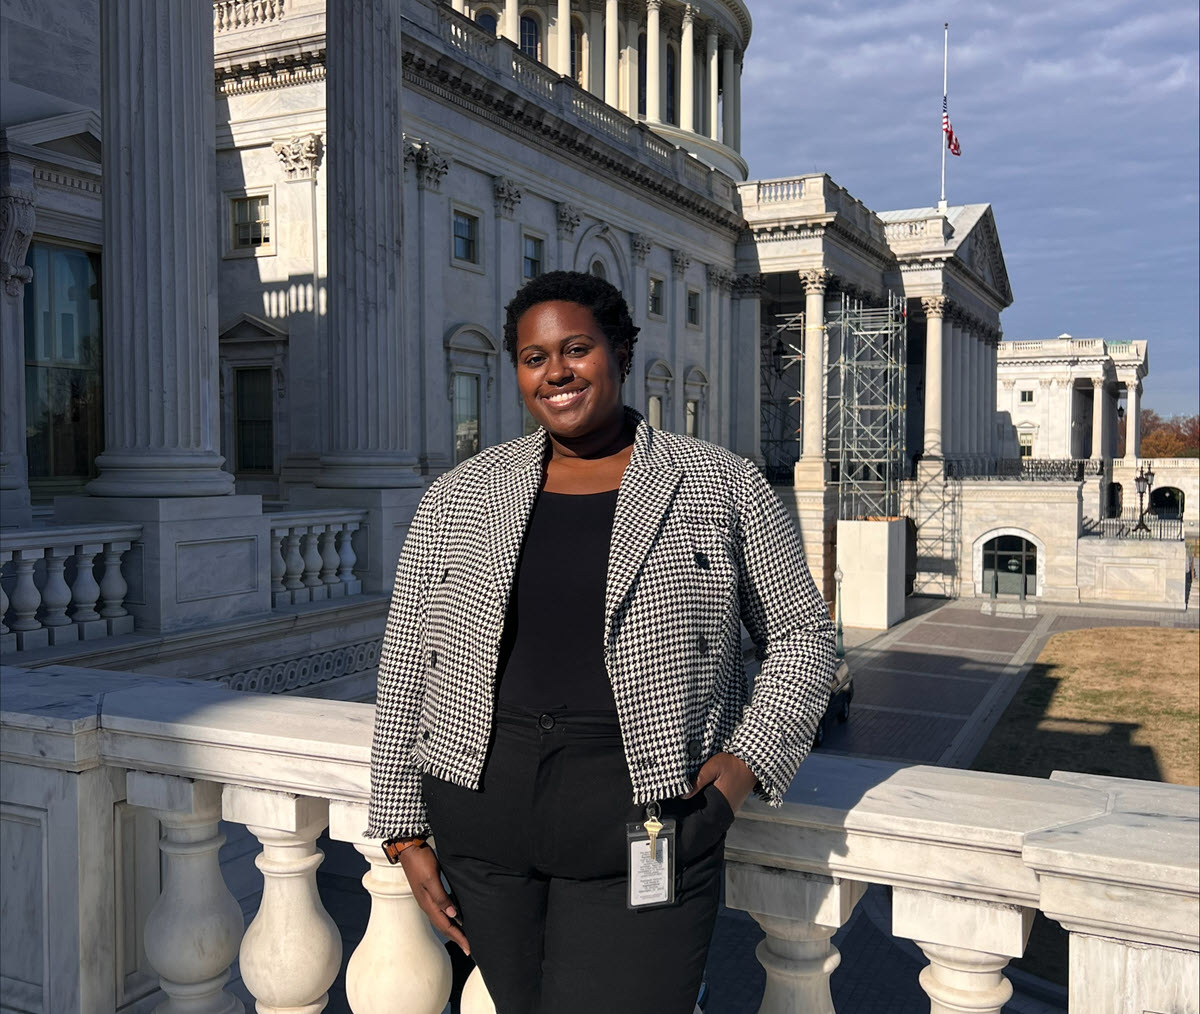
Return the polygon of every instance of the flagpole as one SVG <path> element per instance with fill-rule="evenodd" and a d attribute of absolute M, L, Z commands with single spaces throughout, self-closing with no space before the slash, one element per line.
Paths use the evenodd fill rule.
<path fill-rule="evenodd" d="M 946 170 L 946 159 L 947 141 L 943 122 L 941 134 L 941 185 L 939 209 L 944 211 L 946 204 L 945 176 Z M 944 26 L 944 51 L 943 74 L 943 108 L 945 110 L 948 96 L 948 21 Z"/>

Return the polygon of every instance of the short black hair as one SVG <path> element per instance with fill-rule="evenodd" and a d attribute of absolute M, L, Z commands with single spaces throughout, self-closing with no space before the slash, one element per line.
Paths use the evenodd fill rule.
<path fill-rule="evenodd" d="M 517 324 L 522 315 L 531 308 L 542 303 L 554 301 L 572 302 L 588 309 L 615 351 L 625 347 L 627 354 L 627 370 L 632 361 L 633 347 L 640 329 L 634 325 L 626 302 L 620 291 L 608 281 L 590 274 L 572 271 L 553 271 L 538 276 L 524 285 L 507 305 L 504 329 L 504 347 L 515 366 L 517 355 Z"/>

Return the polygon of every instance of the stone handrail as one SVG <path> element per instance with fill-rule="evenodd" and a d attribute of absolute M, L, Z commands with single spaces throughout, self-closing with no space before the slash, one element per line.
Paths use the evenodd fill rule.
<path fill-rule="evenodd" d="M 1059 357 L 1066 355 L 1107 355 L 1113 358 L 1134 358 L 1140 360 L 1144 355 L 1144 342 L 1130 340 L 1114 341 L 1099 339 L 1056 338 L 1043 340 L 1019 340 L 1003 341 L 998 345 L 997 354 L 1002 358 L 1023 357 L 1033 353 L 1043 353 L 1048 356 Z"/>
<path fill-rule="evenodd" d="M 368 561 L 360 560 L 354 544 L 354 534 L 364 525 L 367 511 L 360 509 L 303 509 L 269 513 L 271 540 L 271 576 L 272 604 L 274 608 L 360 595 L 362 591 L 361 571 Z"/>
<path fill-rule="evenodd" d="M 255 28 L 281 20 L 286 14 L 286 0 L 215 0 L 213 7 L 214 33 L 220 33 L 247 28 Z"/>
<path fill-rule="evenodd" d="M 25 651 L 133 632 L 135 620 L 124 607 L 128 588 L 122 569 L 123 556 L 142 536 L 142 526 L 94 524 L 0 530 L 0 569 L 9 576 L 11 591 L 0 583 L 0 651 Z"/>
<path fill-rule="evenodd" d="M 755 187 L 755 197 L 756 203 L 760 204 L 799 201 L 805 197 L 806 176 L 757 181 Z"/>
<path fill-rule="evenodd" d="M 1001 970 L 1024 950 L 1033 913 L 1040 908 L 1071 931 L 1071 1005 L 1077 1011 L 1198 1010 L 1198 796 L 1197 789 L 1064 774 L 1044 780 L 814 754 L 802 767 L 780 811 L 752 802 L 744 807 L 727 840 L 727 905 L 749 911 L 768 934 L 757 952 L 768 976 L 761 1011 L 833 1014 L 828 978 L 840 958 L 829 942 L 870 883 L 893 888 L 893 933 L 916 941 L 931 961 L 919 979 L 934 1009 L 998 1014 L 1012 991 Z M 5 805 L 22 806 L 22 791 L 66 809 L 44 821 L 48 830 L 75 819 L 70 840 L 103 840 L 110 829 L 82 825 L 112 816 L 114 800 L 150 810 L 163 826 L 164 884 L 146 925 L 147 953 L 168 996 L 192 996 L 197 1011 L 222 1011 L 228 967 L 239 953 L 244 985 L 265 1009 L 319 1009 L 340 962 L 340 939 L 315 890 L 316 839 L 323 830 L 361 851 L 372 908 L 366 934 L 349 962 L 345 991 L 355 1014 L 393 1009 L 425 1014 L 441 1011 L 450 987 L 448 959 L 417 908 L 400 867 L 388 866 L 375 842 L 363 840 L 373 708 L 369 705 L 298 698 L 248 696 L 193 683 L 105 672 L 8 670 L 4 674 Z M 261 843 L 262 902 L 246 933 L 218 868 L 218 818 L 246 825 Z M 79 947 L 85 905 L 51 911 L 46 939 Z M 464 994 L 463 1014 L 482 1014 L 490 1004 L 477 976 Z M 16 856 L 17 875 L 40 876 L 41 851 L 32 848 Z M 80 781 L 90 777 L 109 795 L 83 804 Z M 88 960 L 118 953 L 114 941 L 92 939 Z M 23 929 L 10 919 L 4 927 L 6 949 Z M 95 874 L 95 856 L 73 874 L 82 880 Z M 157 878 L 157 864 L 145 857 L 135 868 Z M 97 882 L 113 884 L 111 868 Z"/>

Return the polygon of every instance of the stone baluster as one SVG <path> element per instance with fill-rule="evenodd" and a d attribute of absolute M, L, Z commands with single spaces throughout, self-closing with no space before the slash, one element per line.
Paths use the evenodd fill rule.
<path fill-rule="evenodd" d="M 78 641 L 78 632 L 65 612 L 71 601 L 71 591 L 66 581 L 64 572 L 67 559 L 74 555 L 72 546 L 50 546 L 45 551 L 45 579 L 41 593 L 42 625 L 49 630 L 50 643 L 54 645 Z"/>
<path fill-rule="evenodd" d="M 343 527 L 340 523 L 325 526 L 320 541 L 320 552 L 322 563 L 320 574 L 320 578 L 326 589 L 328 597 L 339 597 L 345 594 L 338 573 L 340 560 L 337 548 L 337 542 L 338 536 Z"/>
<path fill-rule="evenodd" d="M 414 898 L 401 866 L 389 864 L 377 840 L 363 840 L 362 833 L 368 819 L 364 803 L 334 800 L 329 803 L 330 835 L 334 840 L 352 842 L 369 864 L 362 882 L 372 900 L 366 932 L 349 960 L 345 981 L 348 1003 L 354 1014 L 390 1014 L 399 1010 L 411 1014 L 441 1014 L 451 991 L 451 964 L 445 948 L 438 940 Z"/>
<path fill-rule="evenodd" d="M 1013 905 L 942 895 L 915 889 L 896 887 L 893 892 L 893 934 L 914 940 L 931 962 L 920 973 L 920 985 L 930 998 L 930 1014 L 999 1014 L 1012 995 L 1012 985 L 1001 972 L 1011 959 L 1024 953 L 1035 910 Z"/>
<path fill-rule="evenodd" d="M 339 568 L 338 575 L 346 590 L 345 594 L 350 595 L 361 594 L 361 580 L 355 576 L 355 567 L 357 563 L 357 557 L 353 544 L 353 533 L 359 529 L 359 523 L 352 522 L 345 525 L 339 541 Z"/>
<path fill-rule="evenodd" d="M 103 550 L 103 571 L 100 583 L 101 608 L 100 615 L 106 620 L 109 634 L 113 635 L 131 632 L 134 628 L 133 617 L 129 615 L 123 604 L 128 591 L 128 586 L 122 571 L 122 557 L 131 547 L 131 543 L 126 541 L 105 542 Z"/>
<path fill-rule="evenodd" d="M 44 551 L 40 549 L 20 549 L 13 552 L 13 560 L 15 567 L 15 580 L 10 602 L 12 617 L 9 628 L 16 633 L 19 647 L 23 650 L 49 645 L 49 635 L 35 617 L 41 603 L 41 594 L 35 583 L 33 573 L 36 562 L 43 557 Z"/>
<path fill-rule="evenodd" d="M 316 601 L 325 598 L 324 586 L 320 574 L 323 560 L 319 548 L 320 535 L 325 527 L 321 525 L 303 526 L 302 548 L 303 568 L 302 583 L 308 590 L 309 600 Z"/>
<path fill-rule="evenodd" d="M 766 973 L 767 981 L 759 1014 L 788 1014 L 801 1010 L 808 1014 L 835 1014 L 828 981 L 840 961 L 840 954 L 830 941 L 834 934 L 847 921 L 866 888 L 860 882 L 733 862 L 726 866 L 726 906 L 748 911 L 767 934 L 755 952 Z"/>
<path fill-rule="evenodd" d="M 77 545 L 75 557 L 75 578 L 71 588 L 73 605 L 72 620 L 76 625 L 81 640 L 88 640 L 107 635 L 107 623 L 100 615 L 96 608 L 100 595 L 100 587 L 95 578 L 95 560 L 103 551 L 103 543 Z"/>
<path fill-rule="evenodd" d="M 6 621 L 9 608 L 9 597 L 1 582 L 0 584 L 0 638 L 6 638 L 2 645 L 7 650 L 10 646 L 7 639 L 11 633 Z M 2 551 L 0 555 L 0 574 L 12 558 L 12 551 Z M 14 636 L 12 647 L 15 648 L 15 638 Z"/>
<path fill-rule="evenodd" d="M 304 568 L 304 561 L 300 551 L 301 536 L 304 531 L 303 527 L 289 527 L 284 540 L 285 575 L 283 583 L 289 594 L 290 602 L 307 601 L 307 596 L 303 594 L 304 585 L 301 578 Z"/>
<path fill-rule="evenodd" d="M 150 809 L 163 826 L 164 835 L 159 844 L 162 855 L 162 891 L 145 924 L 145 952 L 169 1000 L 160 1010 L 192 1014 L 241 1014 L 244 1005 L 224 988 L 242 936 L 243 918 L 239 905 L 226 886 L 220 872 L 219 851 L 226 838 L 219 830 L 221 811 L 221 787 L 216 783 L 134 771 L 126 777 L 127 802 Z"/>
<path fill-rule="evenodd" d="M 264 847 L 255 863 L 263 875 L 263 890 L 258 912 L 243 936 L 240 954 L 240 969 L 246 989 L 255 997 L 257 1014 L 320 1014 L 328 1000 L 328 990 L 338 974 L 341 958 L 341 939 L 337 926 L 322 905 L 317 891 L 316 871 L 324 857 L 314 843 L 328 821 L 328 802 L 322 799 L 227 784 L 222 798 L 225 819 L 246 825 Z"/>
<path fill-rule="evenodd" d="M 284 579 L 287 572 L 287 567 L 284 556 L 288 528 L 271 528 L 271 580 L 272 602 L 273 607 L 277 607 L 283 604 L 290 604 L 291 599 L 290 592 L 285 586 Z"/>

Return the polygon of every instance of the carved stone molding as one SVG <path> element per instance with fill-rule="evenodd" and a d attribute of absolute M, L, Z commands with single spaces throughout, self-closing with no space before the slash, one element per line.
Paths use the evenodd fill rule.
<path fill-rule="evenodd" d="M 512 218 L 520 204 L 524 194 L 517 182 L 510 177 L 499 175 L 493 178 L 493 194 L 495 203 L 496 213 L 507 218 Z"/>
<path fill-rule="evenodd" d="M 1013 379 L 1002 379 L 1001 381 L 1003 388 L 1007 391 L 1011 391 L 1015 387 L 1016 381 Z"/>
<path fill-rule="evenodd" d="M 563 239 L 572 238 L 580 224 L 582 219 L 582 211 L 571 203 L 563 202 L 556 205 L 556 223 L 558 238 Z"/>
<path fill-rule="evenodd" d="M 37 196 L 35 191 L 16 187 L 6 187 L 0 194 L 0 279 L 8 296 L 15 297 L 19 295 L 23 286 L 32 280 L 33 272 L 24 262 L 35 225 Z"/>
<path fill-rule="evenodd" d="M 380 641 L 376 639 L 330 649 L 228 674 L 218 680 L 235 691 L 275 694 L 369 670 L 378 665 Z"/>
<path fill-rule="evenodd" d="M 672 250 L 672 269 L 674 274 L 678 277 L 683 277 L 690 266 L 691 262 L 690 256 L 686 251 L 680 250 Z"/>
<path fill-rule="evenodd" d="M 631 238 L 631 247 L 635 263 L 641 265 L 645 263 L 646 258 L 652 247 L 652 241 L 650 237 L 643 233 L 634 233 Z"/>
<path fill-rule="evenodd" d="M 943 296 L 929 296 L 920 298 L 923 310 L 927 319 L 932 318 L 942 318 L 946 317 L 949 306 L 949 301 L 947 297 Z"/>
<path fill-rule="evenodd" d="M 824 294 L 833 280 L 833 274 L 827 269 L 820 268 L 801 271 L 799 276 L 806 293 L 813 293 Z"/>
<path fill-rule="evenodd" d="M 741 274 L 734 279 L 733 290 L 736 298 L 757 298 L 761 293 L 765 285 L 765 276 L 761 274 Z"/>
<path fill-rule="evenodd" d="M 415 169 L 418 189 L 427 189 L 434 193 L 440 191 L 441 184 L 450 167 L 450 162 L 436 146 L 418 138 L 406 136 L 404 144 L 404 163 L 406 168 L 411 164 Z"/>
<path fill-rule="evenodd" d="M 322 156 L 322 145 L 320 136 L 315 133 L 310 133 L 286 140 L 275 141 L 272 146 L 289 180 L 305 180 L 314 178 Z"/>

